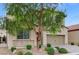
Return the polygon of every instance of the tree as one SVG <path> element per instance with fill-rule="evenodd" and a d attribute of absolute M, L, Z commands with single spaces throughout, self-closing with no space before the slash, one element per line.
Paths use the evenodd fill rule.
<path fill-rule="evenodd" d="M 26 30 L 30 30 L 28 31 L 33 30 L 34 30 L 37 36 L 37 46 L 39 47 L 40 44 L 42 44 L 42 32 L 44 31 L 48 31 L 54 33 L 58 32 L 62 26 L 64 19 L 66 16 L 64 13 L 65 12 L 60 11 L 56 9 L 58 5 L 59 4 L 46 4 L 40 3 L 36 3 L 34 4 L 7 4 L 7 15 L 12 16 L 12 20 L 11 18 L 7 18 L 6 21 L 6 30 L 10 33 L 16 35 L 17 33 L 17 31 Z"/>

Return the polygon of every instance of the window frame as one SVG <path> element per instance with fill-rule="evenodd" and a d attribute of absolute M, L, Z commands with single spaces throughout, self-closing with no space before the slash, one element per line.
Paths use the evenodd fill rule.
<path fill-rule="evenodd" d="M 18 41 L 19 40 L 21 39 L 25 40 L 30 38 L 30 32 L 28 31 L 22 31 L 21 35 L 18 34 L 20 34 L 18 31 L 17 36 Z M 29 35 L 26 37 L 24 37 L 24 35 Z M 23 36 L 19 38 L 18 36 L 21 36 L 22 35 Z M 23 33 L 26 32 L 26 34 Z"/>

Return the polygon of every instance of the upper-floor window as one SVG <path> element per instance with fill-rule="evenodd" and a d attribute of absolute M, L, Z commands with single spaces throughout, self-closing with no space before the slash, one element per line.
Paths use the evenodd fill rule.
<path fill-rule="evenodd" d="M 21 31 L 17 33 L 17 39 L 29 39 L 29 31 Z"/>

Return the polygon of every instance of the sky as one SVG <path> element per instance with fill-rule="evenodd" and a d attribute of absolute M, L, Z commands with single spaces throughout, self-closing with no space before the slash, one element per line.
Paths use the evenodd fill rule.
<path fill-rule="evenodd" d="M 79 24 L 79 3 L 68 3 L 64 4 L 60 4 L 58 8 L 59 10 L 66 11 L 64 12 L 68 15 L 67 16 L 65 19 L 65 26 L 69 26 L 77 24 Z M 1 4 L 0 2 L 0 17 L 2 17 L 6 16 L 5 5 L 6 4 Z"/>
<path fill-rule="evenodd" d="M 5 8 L 5 4 L 0 3 L 0 17 L 4 17 L 6 14 Z"/>
<path fill-rule="evenodd" d="M 61 10 L 65 10 L 65 12 L 67 15 L 67 17 L 65 19 L 65 25 L 67 26 L 76 25 L 74 24 L 79 24 L 79 3 L 72 3 L 68 4 L 63 4 L 59 6 L 60 11 Z"/>

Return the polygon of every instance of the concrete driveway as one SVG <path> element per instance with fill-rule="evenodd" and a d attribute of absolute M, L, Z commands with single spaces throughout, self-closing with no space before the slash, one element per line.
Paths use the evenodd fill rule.
<path fill-rule="evenodd" d="M 56 46 L 52 46 L 55 47 L 66 48 L 67 49 L 69 53 L 67 54 L 72 54 L 76 55 L 74 54 L 79 55 L 79 46 L 73 45 L 58 45 Z"/>

